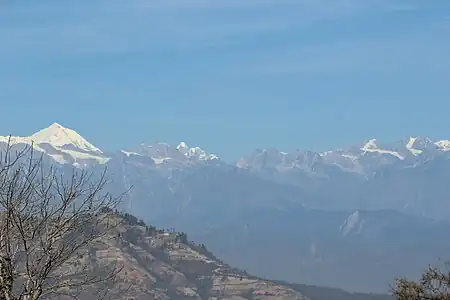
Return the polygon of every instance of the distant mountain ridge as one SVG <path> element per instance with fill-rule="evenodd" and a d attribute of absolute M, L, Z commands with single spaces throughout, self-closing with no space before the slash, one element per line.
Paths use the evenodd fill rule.
<path fill-rule="evenodd" d="M 102 150 L 91 144 L 74 131 L 56 123 L 29 137 L 12 137 L 16 149 L 33 142 L 36 150 L 43 154 L 46 161 L 68 171 L 73 167 L 94 170 L 108 168 L 109 179 L 114 182 L 112 192 L 120 193 L 133 187 L 125 199 L 125 208 L 133 214 L 158 226 L 173 227 L 187 232 L 198 241 L 204 243 L 227 262 L 265 277 L 305 283 L 338 287 L 353 291 L 386 292 L 393 277 L 403 275 L 416 276 L 427 263 L 450 252 L 450 244 L 444 236 L 450 228 L 450 202 L 447 198 L 450 193 L 450 142 L 446 140 L 434 141 L 425 137 L 406 138 L 390 145 L 372 139 L 352 147 L 324 152 L 305 151 L 283 152 L 276 149 L 261 149 L 241 158 L 236 164 L 226 163 L 215 155 L 198 147 L 190 147 L 183 143 L 172 145 L 164 143 L 145 144 L 110 152 Z M 0 148 L 6 144 L 8 137 L 0 137 Z M 434 239 L 440 240 L 433 247 L 429 245 Z M 367 280 L 360 275 L 367 274 Z"/>
<path fill-rule="evenodd" d="M 448 153 L 450 149 L 450 140 L 431 141 L 428 137 L 411 137 L 389 145 L 381 144 L 375 139 L 371 139 L 359 145 L 353 146 L 347 149 L 339 149 L 322 152 L 305 151 L 299 150 L 290 153 L 284 152 L 274 149 L 259 149 L 250 154 L 239 159 L 236 165 L 241 168 L 251 169 L 254 168 L 274 168 L 280 171 L 286 171 L 294 169 L 315 171 L 314 167 L 320 164 L 330 167 L 338 167 L 341 171 L 352 172 L 359 174 L 369 174 L 374 170 L 387 164 L 401 163 L 413 165 L 425 157 L 430 158 L 446 156 L 450 157 Z"/>
<path fill-rule="evenodd" d="M 294 152 L 284 152 L 274 149 L 259 149 L 249 155 L 241 157 L 235 164 L 241 168 L 247 168 L 257 165 L 271 166 L 275 165 L 281 168 L 299 168 L 319 162 L 338 166 L 345 170 L 358 172 L 357 163 L 363 164 L 364 157 L 368 156 L 374 159 L 378 159 L 383 163 L 390 161 L 394 158 L 400 160 L 412 159 L 419 156 L 436 155 L 441 155 L 450 151 L 450 140 L 441 140 L 433 141 L 427 137 L 410 137 L 391 144 L 380 143 L 377 139 L 370 139 L 360 145 L 353 146 L 345 150 L 341 149 L 331 150 L 323 152 L 305 151 L 298 150 Z M 70 163 L 74 160 L 92 159 L 98 163 L 106 163 L 109 159 L 104 152 L 89 142 L 75 131 L 55 122 L 49 126 L 27 137 L 11 136 L 13 143 L 34 143 L 37 150 L 44 152 L 51 156 L 59 163 Z M 219 157 L 197 146 L 189 147 L 184 141 L 175 146 L 162 142 L 153 144 L 142 144 L 133 148 L 120 150 L 127 155 L 133 155 L 150 156 L 159 164 L 169 160 L 195 159 L 199 161 L 218 160 Z M 72 156 L 73 160 L 65 160 L 45 148 L 45 144 L 49 145 L 55 150 Z M 8 136 L 0 136 L 0 142 L 8 142 Z M 85 156 L 79 153 L 87 153 Z M 349 168 L 350 164 L 354 168 Z"/>
<path fill-rule="evenodd" d="M 92 164 L 106 164 L 110 158 L 101 150 L 90 143 L 75 131 L 55 122 L 48 127 L 41 130 L 27 137 L 7 136 L 0 136 L 0 142 L 6 143 L 10 140 L 14 144 L 29 144 L 33 143 L 36 150 L 45 153 L 55 160 L 56 163 L 65 164 L 70 164 L 76 167 L 86 167 Z M 161 164 L 169 160 L 176 160 L 183 161 L 192 159 L 200 161 L 215 160 L 219 159 L 216 155 L 207 153 L 199 147 L 190 147 L 184 142 L 179 143 L 176 148 L 166 143 L 159 142 L 153 145 L 141 144 L 140 146 L 126 150 L 124 149 L 120 151 L 127 156 L 133 155 L 148 156 L 155 160 L 155 164 Z"/>

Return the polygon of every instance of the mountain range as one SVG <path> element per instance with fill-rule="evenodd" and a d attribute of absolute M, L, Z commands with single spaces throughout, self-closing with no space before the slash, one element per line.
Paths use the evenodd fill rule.
<path fill-rule="evenodd" d="M 0 147 L 10 140 L 17 149 L 33 142 L 33 147 L 44 156 L 46 162 L 54 164 L 64 170 L 75 168 L 87 168 L 95 171 L 107 167 L 109 179 L 114 183 L 110 190 L 118 193 L 133 187 L 125 200 L 125 210 L 160 227 L 172 227 L 188 232 L 191 237 L 204 244 L 226 262 L 267 278 L 342 288 L 352 291 L 386 292 L 395 276 L 417 276 L 422 269 L 437 258 L 445 259 L 450 249 L 450 242 L 447 238 L 450 227 L 449 193 L 450 167 L 450 140 L 435 141 L 425 137 L 410 137 L 388 145 L 373 138 L 349 148 L 320 152 L 296 150 L 287 153 L 276 149 L 258 149 L 233 163 L 224 162 L 217 156 L 198 147 L 190 147 L 184 142 L 174 145 L 164 143 L 144 144 L 115 151 L 100 150 L 73 130 L 56 123 L 28 137 L 0 137 Z"/>

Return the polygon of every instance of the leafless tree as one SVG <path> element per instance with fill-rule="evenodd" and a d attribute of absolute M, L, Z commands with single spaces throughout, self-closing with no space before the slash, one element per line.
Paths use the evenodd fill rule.
<path fill-rule="evenodd" d="M 5 147 L 0 149 L 0 300 L 24 300 L 77 298 L 84 292 L 97 291 L 96 300 L 106 295 L 106 290 L 121 269 L 117 264 L 109 264 L 100 268 L 89 260 L 91 248 L 100 239 L 105 239 L 111 229 L 118 225 L 112 217 L 111 211 L 119 202 L 121 197 L 114 198 L 104 191 L 106 169 L 100 176 L 80 170 L 73 169 L 70 175 L 64 174 L 55 166 L 49 166 L 43 163 L 43 156 L 33 149 L 32 144 L 19 151 L 13 151 L 17 146 L 10 140 Z"/>
<path fill-rule="evenodd" d="M 449 263 L 446 263 L 443 269 L 437 267 L 431 266 L 424 272 L 418 281 L 411 281 L 404 278 L 398 278 L 394 287 L 393 288 L 393 294 L 396 299 L 401 300 L 450 300 L 450 267 Z"/>

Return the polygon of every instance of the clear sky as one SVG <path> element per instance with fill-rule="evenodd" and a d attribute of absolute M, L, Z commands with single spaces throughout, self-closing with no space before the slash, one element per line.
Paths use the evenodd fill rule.
<path fill-rule="evenodd" d="M 374 137 L 387 141 L 394 141 L 410 135 L 425 135 L 437 138 L 450 138 L 450 0 L 442 0 L 118 0 L 6 0 L 0 2 L 0 134 L 26 135 L 56 122 L 76 130 L 94 144 L 108 150 L 132 146 L 143 142 L 166 141 L 173 143 L 183 140 L 192 145 L 197 145 L 228 159 L 233 159 L 258 147 L 275 147 L 287 151 L 298 148 L 321 150 L 353 144 Z"/>

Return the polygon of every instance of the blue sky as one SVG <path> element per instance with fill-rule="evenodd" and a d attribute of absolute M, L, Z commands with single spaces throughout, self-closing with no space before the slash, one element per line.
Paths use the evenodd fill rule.
<path fill-rule="evenodd" d="M 388 141 L 395 141 L 409 135 L 426 135 L 435 138 L 450 138 L 450 0 L 414 0 L 229 0 L 225 1 L 205 0 L 77 0 L 69 1 L 45 0 L 5 1 L 0 3 L 0 98 L 3 113 L 0 122 L 0 134 L 27 135 L 56 121 L 77 131 L 99 147 L 111 150 L 144 142 L 165 141 L 173 143 L 183 140 L 192 145 L 198 145 L 227 159 L 233 159 L 258 147 L 276 147 L 282 150 L 301 148 L 319 150 L 348 145 L 373 137 Z"/>

